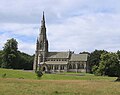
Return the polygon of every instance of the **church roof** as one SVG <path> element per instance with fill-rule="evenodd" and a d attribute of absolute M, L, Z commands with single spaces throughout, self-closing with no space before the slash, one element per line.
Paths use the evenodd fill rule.
<path fill-rule="evenodd" d="M 87 61 L 88 54 L 72 54 L 70 60 L 68 61 Z"/>
<path fill-rule="evenodd" d="M 68 64 L 68 62 L 64 61 L 63 62 L 61 61 L 46 61 L 45 64 Z M 44 64 L 44 62 L 39 63 L 42 64 Z"/>
<path fill-rule="evenodd" d="M 46 57 L 51 58 L 69 58 L 69 52 L 48 52 L 48 56 Z"/>

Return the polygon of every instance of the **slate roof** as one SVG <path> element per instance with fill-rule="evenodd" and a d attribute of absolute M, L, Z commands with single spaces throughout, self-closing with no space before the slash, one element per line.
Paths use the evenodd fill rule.
<path fill-rule="evenodd" d="M 48 52 L 48 56 L 46 57 L 51 58 L 69 58 L 69 52 Z"/>
<path fill-rule="evenodd" d="M 62 59 L 69 58 L 69 61 L 87 61 L 88 54 L 73 54 L 75 53 L 71 54 L 70 55 L 70 59 L 69 56 L 69 52 L 48 52 L 48 54 L 47 58 L 51 58 L 55 59 L 59 58 L 57 59 L 64 58 Z M 54 61 L 56 62 L 52 61 L 53 65 L 55 63 L 59 64 L 59 61 Z M 62 62 L 61 60 L 60 63 Z M 51 62 L 51 61 L 50 60 L 50 62 Z M 49 63 L 49 62 L 48 61 L 48 63 Z"/>
<path fill-rule="evenodd" d="M 72 54 L 70 60 L 68 61 L 87 61 L 88 54 Z"/>
<path fill-rule="evenodd" d="M 61 61 L 46 61 L 45 64 L 68 64 L 68 62 L 64 61 L 63 62 Z M 39 63 L 42 64 L 43 64 L 43 62 Z"/>

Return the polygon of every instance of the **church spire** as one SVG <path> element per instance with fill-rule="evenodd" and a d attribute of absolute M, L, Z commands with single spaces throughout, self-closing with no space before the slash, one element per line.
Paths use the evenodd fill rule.
<path fill-rule="evenodd" d="M 43 13 L 43 17 L 42 15 L 41 25 L 40 34 L 44 34 L 42 35 L 46 36 L 46 30 L 45 21 L 44 10 Z"/>
<path fill-rule="evenodd" d="M 44 51 L 43 50 L 45 47 L 45 52 L 49 51 L 48 50 L 48 42 L 46 32 L 45 19 L 44 12 L 43 10 L 42 20 L 41 21 L 41 25 L 39 37 L 39 42 L 40 46 L 39 44 L 40 50 Z M 44 44 L 45 41 L 45 46 Z"/>
<path fill-rule="evenodd" d="M 44 11 L 43 13 L 41 22 L 40 33 L 38 39 L 37 37 L 36 48 L 35 57 L 34 61 L 34 65 L 33 69 L 37 71 L 37 69 L 41 68 L 39 66 L 41 65 L 38 65 L 42 62 L 45 62 L 46 60 L 47 55 L 48 51 L 48 42 L 46 32 L 45 20 Z"/>
<path fill-rule="evenodd" d="M 43 15 L 41 23 L 41 27 L 45 27 L 45 21 L 44 12 L 43 10 Z"/>
<path fill-rule="evenodd" d="M 45 21 L 44 12 L 43 10 L 43 21 Z"/>

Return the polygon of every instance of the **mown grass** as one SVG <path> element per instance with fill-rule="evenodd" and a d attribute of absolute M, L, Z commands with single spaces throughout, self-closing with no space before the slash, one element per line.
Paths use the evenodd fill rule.
<path fill-rule="evenodd" d="M 32 79 L 36 79 L 36 76 L 34 72 L 30 72 L 22 70 L 18 70 L 6 69 L 0 69 L 0 77 L 3 78 L 1 77 L 5 74 L 7 75 L 4 77 L 9 78 L 19 78 Z"/>
<path fill-rule="evenodd" d="M 44 74 L 41 78 L 41 80 L 94 80 L 98 81 L 99 80 L 105 80 L 103 81 L 107 80 L 106 81 L 110 80 L 108 81 L 113 81 L 117 78 L 113 77 L 101 76 L 94 76 L 93 74 L 79 73 L 72 73 L 68 72 L 70 73 L 65 73 L 51 74 Z M 37 79 L 37 77 L 35 73 L 31 71 L 29 73 L 28 71 L 16 70 L 2 69 L 0 69 L 0 75 L 1 79 L 4 73 L 5 74 L 7 75 L 4 77 L 8 78 L 12 78 L 25 79 Z"/>
<path fill-rule="evenodd" d="M 16 70 L 0 69 L 0 95 L 120 95 L 120 82 L 115 82 L 113 81 L 117 78 L 113 77 L 95 76 L 91 74 L 81 73 L 68 73 L 50 74 L 44 74 L 40 80 L 38 80 L 34 72 L 28 72 L 24 71 Z M 5 74 L 6 72 L 6 77 L 2 79 L 2 75 Z"/>

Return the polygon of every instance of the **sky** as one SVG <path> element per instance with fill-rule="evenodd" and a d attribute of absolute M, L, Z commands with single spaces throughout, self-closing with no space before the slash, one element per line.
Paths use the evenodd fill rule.
<path fill-rule="evenodd" d="M 40 32 L 41 21 L 42 17 L 42 12 L 44 11 L 45 12 L 45 16 L 47 32 L 47 36 L 49 43 L 49 50 L 52 51 L 66 51 L 70 50 L 75 52 L 76 53 L 82 52 L 85 51 L 91 52 L 95 50 L 96 49 L 101 50 L 105 50 L 113 52 L 120 50 L 120 0 L 0 0 L 0 50 L 2 50 L 4 45 L 8 39 L 13 38 L 17 39 L 18 45 L 18 49 L 21 51 L 32 55 L 33 54 L 35 53 L 36 43 L 37 38 Z"/>

